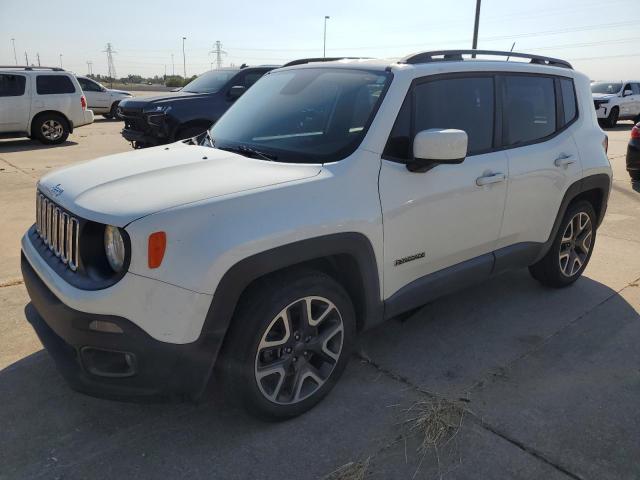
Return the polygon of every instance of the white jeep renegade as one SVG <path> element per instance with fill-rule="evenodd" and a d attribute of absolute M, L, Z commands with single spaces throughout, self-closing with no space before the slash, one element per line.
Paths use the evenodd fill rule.
<path fill-rule="evenodd" d="M 36 196 L 36 223 L 22 238 L 22 270 L 31 301 L 25 313 L 72 387 L 91 394 L 119 398 L 163 395 L 200 397 L 211 378 L 219 378 L 225 390 L 259 415 L 281 418 L 295 416 L 309 409 L 331 390 L 346 365 L 357 333 L 448 293 L 510 269 L 528 267 L 535 278 L 549 287 L 565 287 L 578 279 L 588 263 L 609 196 L 612 172 L 606 154 L 606 137 L 598 125 L 588 79 L 562 60 L 504 52 L 481 52 L 485 59 L 468 59 L 469 51 L 419 53 L 397 62 L 362 60 L 299 63 L 264 75 L 206 134 L 183 142 L 107 157 L 60 170 L 41 178 Z M 530 61 L 487 60 L 493 54 Z"/>

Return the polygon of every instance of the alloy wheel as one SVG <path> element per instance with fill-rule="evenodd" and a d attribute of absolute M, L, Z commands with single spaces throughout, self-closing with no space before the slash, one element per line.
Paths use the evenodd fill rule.
<path fill-rule="evenodd" d="M 62 137 L 64 130 L 63 125 L 59 121 L 52 119 L 47 120 L 42 124 L 41 129 L 42 134 L 47 140 L 52 141 L 58 140 Z"/>
<path fill-rule="evenodd" d="M 584 212 L 580 212 L 575 214 L 565 228 L 560 244 L 559 261 L 560 270 L 565 277 L 573 277 L 582 267 L 586 261 L 590 251 L 593 235 L 593 228 L 591 220 L 588 214 Z"/>
<path fill-rule="evenodd" d="M 329 378 L 339 360 L 343 345 L 344 329 L 342 317 L 337 307 L 327 298 L 316 296 L 309 296 L 299 299 L 285 307 L 269 324 L 262 337 L 257 349 L 255 361 L 255 379 L 260 390 L 266 399 L 276 404 L 287 405 L 296 404 L 311 396 L 321 388 Z"/>

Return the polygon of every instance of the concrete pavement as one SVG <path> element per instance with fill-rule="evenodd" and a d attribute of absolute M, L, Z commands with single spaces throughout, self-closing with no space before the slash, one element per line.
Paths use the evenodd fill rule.
<path fill-rule="evenodd" d="M 26 140 L 0 142 L 0 258 L 0 479 L 27 478 L 146 478 L 173 477 L 237 479 L 321 478 L 348 463 L 353 465 L 342 474 L 366 470 L 366 479 L 422 478 L 615 479 L 640 477 L 640 414 L 636 408 L 640 394 L 640 254 L 640 197 L 624 170 L 624 152 L 631 124 L 623 124 L 610 133 L 610 155 L 615 177 L 608 213 L 599 231 L 592 260 L 582 280 L 562 291 L 543 288 L 522 271 L 509 273 L 480 285 L 435 301 L 406 320 L 389 322 L 361 336 L 356 355 L 335 390 L 317 408 L 300 418 L 280 424 L 262 423 L 244 414 L 216 393 L 204 404 L 152 405 L 127 404 L 91 398 L 70 391 L 24 319 L 23 309 L 28 300 L 19 275 L 19 237 L 32 222 L 35 179 L 51 168 L 130 148 L 119 135 L 119 122 L 100 121 L 77 130 L 63 147 L 45 148 Z M 436 405 L 452 402 L 458 415 L 438 447 L 421 448 L 426 433 L 415 424 L 416 405 Z"/>

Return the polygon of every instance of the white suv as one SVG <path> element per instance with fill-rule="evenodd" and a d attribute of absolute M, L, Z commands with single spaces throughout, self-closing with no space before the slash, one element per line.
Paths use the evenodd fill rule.
<path fill-rule="evenodd" d="M 117 109 L 121 100 L 132 97 L 131 93 L 124 91 L 112 89 L 108 89 L 99 83 L 89 78 L 81 76 L 76 76 L 87 98 L 88 106 L 95 114 L 99 114 L 106 118 L 111 118 L 120 119 Z"/>
<path fill-rule="evenodd" d="M 93 112 L 87 108 L 86 99 L 78 82 L 73 74 L 60 68 L 32 67 L 12 67 L 0 66 L 0 137 L 16 137 L 25 136 L 37 139 L 46 144 L 58 144 L 64 142 L 75 128 L 92 123 L 94 119 Z"/>
<path fill-rule="evenodd" d="M 36 197 L 36 222 L 22 238 L 22 270 L 31 301 L 26 315 L 71 385 L 77 390 L 103 396 L 185 395 L 198 398 L 215 372 L 223 388 L 259 415 L 282 418 L 298 415 L 313 406 L 331 389 L 347 363 L 357 333 L 448 293 L 511 269 L 528 267 L 535 278 L 549 287 L 565 287 L 578 279 L 592 256 L 597 228 L 605 214 L 612 174 L 606 153 L 606 137 L 596 121 L 588 79 L 562 60 L 506 52 L 481 52 L 532 61 L 466 60 L 469 50 L 414 54 L 400 61 L 360 60 L 301 63 L 267 73 L 207 132 L 194 139 L 95 160 L 51 173 L 40 180 Z"/>
<path fill-rule="evenodd" d="M 597 116 L 604 126 L 611 128 L 616 126 L 618 120 L 633 120 L 636 122 L 640 122 L 640 81 L 629 81 L 627 82 L 592 82 L 591 85 L 593 100 Z"/>

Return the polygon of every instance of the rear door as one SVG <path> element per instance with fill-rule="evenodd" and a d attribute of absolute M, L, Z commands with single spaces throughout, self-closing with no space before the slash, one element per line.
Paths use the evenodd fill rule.
<path fill-rule="evenodd" d="M 31 103 L 29 92 L 29 87 L 26 76 L 21 74 L 7 73 L 0 73 L 0 132 L 27 132 L 30 116 Z"/>
<path fill-rule="evenodd" d="M 633 110 L 632 114 L 636 116 L 640 116 L 640 83 L 632 83 L 631 85 L 634 96 L 633 94 L 634 101 Z"/>
<path fill-rule="evenodd" d="M 540 75 L 512 74 L 499 76 L 499 80 L 503 107 L 502 123 L 503 127 L 502 140 L 509 162 L 509 184 L 503 224 L 499 243 L 500 247 L 526 242 L 544 242 L 548 239 L 566 189 L 581 177 L 582 171 L 577 147 L 572 134 L 578 115 L 574 84 L 571 78 Z"/>

